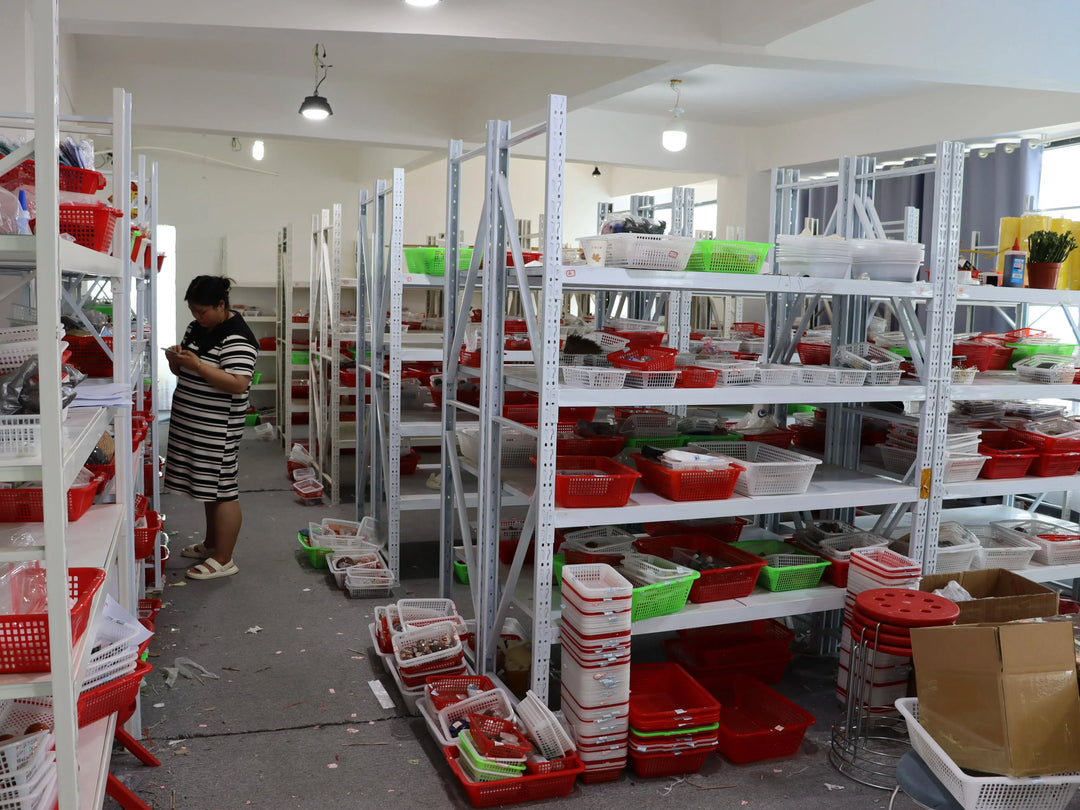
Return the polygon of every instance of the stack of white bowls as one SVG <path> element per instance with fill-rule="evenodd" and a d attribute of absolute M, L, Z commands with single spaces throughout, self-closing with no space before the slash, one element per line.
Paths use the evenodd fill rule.
<path fill-rule="evenodd" d="M 848 241 L 833 237 L 777 235 L 776 257 L 778 272 L 783 275 L 834 278 L 847 278 L 852 268 L 852 251 Z"/>
<path fill-rule="evenodd" d="M 854 239 L 848 241 L 852 251 L 852 277 L 874 280 L 904 282 L 909 283 L 915 281 L 924 257 L 924 246 L 920 243 L 883 239 Z"/>

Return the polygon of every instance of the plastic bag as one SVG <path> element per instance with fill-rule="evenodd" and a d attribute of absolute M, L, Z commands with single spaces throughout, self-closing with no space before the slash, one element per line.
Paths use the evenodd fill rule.
<path fill-rule="evenodd" d="M 743 430 L 766 430 L 778 427 L 777 423 L 773 417 L 769 415 L 768 411 L 764 405 L 755 405 L 752 410 L 743 416 L 734 426 L 734 430 L 738 431 Z"/>
<path fill-rule="evenodd" d="M 956 603 L 967 601 L 971 601 L 975 598 L 955 580 L 950 580 L 945 587 L 934 590 L 933 593 L 937 595 L 942 596 Z"/>
<path fill-rule="evenodd" d="M 0 615 L 19 615 L 45 612 L 47 603 L 45 571 L 37 561 L 0 564 Z"/>
<path fill-rule="evenodd" d="M 632 233 L 662 235 L 666 228 L 666 221 L 652 219 L 645 217 L 630 215 L 619 215 L 607 218 L 601 227 L 601 234 L 622 233 Z"/>
<path fill-rule="evenodd" d="M 289 457 L 289 461 L 301 464 L 305 466 L 314 466 L 314 459 L 302 444 L 294 443 L 291 449 Z"/>

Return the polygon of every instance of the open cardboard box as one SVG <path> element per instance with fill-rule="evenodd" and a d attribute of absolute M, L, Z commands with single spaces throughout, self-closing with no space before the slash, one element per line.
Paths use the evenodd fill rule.
<path fill-rule="evenodd" d="M 918 687 L 920 723 L 960 768 L 1013 777 L 1032 777 L 1080 770 L 1080 707 L 1071 624 L 1059 622 L 977 624 L 911 629 L 911 640 Z"/>
<path fill-rule="evenodd" d="M 928 575 L 923 577 L 920 584 L 920 590 L 930 592 L 946 586 L 950 580 L 955 580 L 976 599 L 972 601 L 958 603 L 961 612 L 956 624 L 989 623 L 1001 623 L 1020 619 L 1052 616 L 1058 614 L 1058 592 L 1006 569 L 982 569 L 957 573 Z"/>

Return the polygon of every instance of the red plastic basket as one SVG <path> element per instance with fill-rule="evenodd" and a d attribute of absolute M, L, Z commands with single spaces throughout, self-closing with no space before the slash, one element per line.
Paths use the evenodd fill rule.
<path fill-rule="evenodd" d="M 1067 453 L 1080 451 L 1080 434 L 1053 437 L 1031 432 L 1021 428 L 1009 427 L 1008 431 L 1011 436 L 1022 442 L 1031 446 L 1039 453 Z"/>
<path fill-rule="evenodd" d="M 1080 469 L 1080 452 L 1066 452 L 1062 453 L 1039 453 L 1029 469 L 1031 475 L 1043 477 L 1050 476 L 1069 476 L 1077 474 Z"/>
<path fill-rule="evenodd" d="M 59 218 L 60 232 L 71 235 L 77 244 L 102 253 L 109 253 L 117 220 L 123 212 L 102 203 L 93 204 L 59 204 Z M 36 220 L 31 220 L 31 231 L 35 228 Z"/>
<path fill-rule="evenodd" d="M 727 665 L 734 660 L 748 662 L 780 658 L 787 660 L 794 632 L 778 621 L 767 618 L 753 621 L 706 627 L 678 630 L 679 641 L 693 653 L 695 665 L 709 667 Z"/>
<path fill-rule="evenodd" d="M 692 521 L 688 522 L 672 521 L 653 522 L 644 524 L 644 529 L 647 534 L 653 537 L 660 537 L 690 533 L 707 535 L 728 543 L 738 541 L 744 526 L 748 525 L 750 521 L 740 517 L 721 518 L 708 522 Z"/>
<path fill-rule="evenodd" d="M 137 661 L 134 671 L 117 678 L 80 695 L 77 702 L 79 728 L 87 726 L 96 721 L 111 714 L 122 711 L 134 706 L 142 679 L 153 669 L 151 665 L 142 661 Z"/>
<path fill-rule="evenodd" d="M 481 354 L 480 350 L 474 351 L 469 351 L 463 348 L 459 352 L 459 364 L 468 367 L 476 368 L 480 367 L 481 361 Z"/>
<path fill-rule="evenodd" d="M 352 388 L 356 387 L 357 383 L 357 374 L 355 370 L 343 370 L 339 372 L 339 382 L 341 386 Z"/>
<path fill-rule="evenodd" d="M 754 336 L 764 338 L 766 335 L 765 325 L 754 322 L 736 322 L 731 325 L 730 332 L 735 332 L 753 334 Z"/>
<path fill-rule="evenodd" d="M 147 527 L 134 529 L 134 559 L 145 559 L 153 555 L 158 534 L 163 527 L 159 514 L 155 511 L 146 511 Z"/>
<path fill-rule="evenodd" d="M 576 434 L 560 433 L 557 438 L 557 455 L 588 455 L 613 457 L 620 452 L 625 442 L 625 437 L 620 435 L 612 436 L 583 436 Z"/>
<path fill-rule="evenodd" d="M 307 399 L 309 396 L 310 388 L 308 384 L 305 383 L 301 384 L 293 384 L 290 386 L 292 399 Z"/>
<path fill-rule="evenodd" d="M 557 505 L 564 508 L 619 507 L 626 505 L 635 484 L 642 474 L 603 456 L 558 456 L 556 460 L 555 499 Z"/>
<path fill-rule="evenodd" d="M 660 346 L 667 337 L 667 333 L 660 331 L 619 331 L 609 327 L 604 327 L 600 331 L 615 335 L 627 340 L 630 347 Z"/>
<path fill-rule="evenodd" d="M 636 775 L 641 778 L 651 778 L 672 776 L 698 772 L 715 749 L 715 745 L 702 749 L 694 749 L 688 752 L 677 754 L 657 753 L 653 754 L 639 753 L 631 750 L 628 755 L 632 767 Z"/>
<path fill-rule="evenodd" d="M 629 709 L 629 723 L 640 731 L 664 731 L 708 725 L 718 722 L 720 707 L 716 700 L 678 664 L 669 662 L 631 665 L 631 679 Z"/>
<path fill-rule="evenodd" d="M 953 357 L 964 356 L 963 366 L 968 367 L 975 367 L 981 372 L 992 370 L 1005 370 L 1014 350 L 990 340 L 980 339 L 953 343 Z"/>
<path fill-rule="evenodd" d="M 718 564 L 715 568 L 699 567 L 701 575 L 694 583 L 690 591 L 689 600 L 698 603 L 719 601 L 747 596 L 752 592 L 765 561 L 713 537 L 699 534 L 684 534 L 657 538 L 643 538 L 635 541 L 635 546 L 641 553 L 654 555 L 686 565 L 675 548 L 706 554 L 715 559 Z"/>
<path fill-rule="evenodd" d="M 59 165 L 59 190 L 87 194 L 92 194 L 106 186 L 106 178 L 102 173 L 88 169 Z M 31 159 L 23 162 L 0 178 L 0 187 L 13 192 L 21 186 L 36 186 L 36 177 L 35 161 Z"/>
<path fill-rule="evenodd" d="M 800 360 L 803 365 L 829 365 L 831 361 L 831 346 L 827 344 L 811 343 L 801 342 L 796 345 L 796 350 Z"/>
<path fill-rule="evenodd" d="M 471 804 L 479 808 L 568 796 L 573 791 L 577 777 L 584 772 L 584 767 L 577 755 L 572 755 L 572 764 L 558 771 L 484 782 L 471 782 L 458 763 L 461 754 L 457 746 L 448 746 L 443 749 L 444 757 L 463 788 Z"/>
<path fill-rule="evenodd" d="M 526 755 L 532 749 L 532 745 L 513 722 L 501 718 L 480 714 L 469 713 L 468 718 L 469 728 L 475 747 L 480 755 L 487 758 L 513 758 Z"/>
<path fill-rule="evenodd" d="M 715 387 L 719 372 L 718 370 L 692 366 L 681 368 L 676 387 L 687 388 L 710 388 Z"/>
<path fill-rule="evenodd" d="M 470 687 L 479 692 L 491 691 L 495 688 L 493 683 L 487 676 L 462 675 L 449 677 L 435 676 L 430 676 L 426 678 L 425 692 L 433 707 L 437 711 L 471 696 Z"/>
<path fill-rule="evenodd" d="M 70 364 L 91 377 L 113 377 L 113 362 L 97 342 L 94 336 L 67 335 L 65 339 L 72 354 Z M 111 352 L 113 344 L 113 338 L 106 336 L 101 338 Z"/>
<path fill-rule="evenodd" d="M 1025 476 L 1038 455 L 1032 447 L 1011 437 L 1007 436 L 1004 441 L 996 441 L 1004 447 L 993 446 L 987 443 L 981 443 L 978 450 L 980 454 L 988 457 L 980 471 L 979 477 L 989 479 L 1000 479 L 1017 478 Z"/>
<path fill-rule="evenodd" d="M 614 368 L 647 371 L 670 371 L 675 370 L 675 359 L 679 350 L 656 346 L 642 346 L 620 350 L 608 354 L 607 359 Z"/>
<path fill-rule="evenodd" d="M 809 425 L 793 424 L 789 429 L 793 435 L 793 441 L 795 445 L 813 451 L 823 452 L 826 438 L 826 434 L 825 430 Z"/>
<path fill-rule="evenodd" d="M 41 672 L 48 671 L 51 665 L 50 638 L 47 613 L 0 615 L 0 674 Z M 92 599 L 105 579 L 104 571 L 94 568 L 69 568 L 68 573 L 68 594 L 77 601 L 70 610 L 70 618 L 73 643 L 77 642 L 87 627 Z M 28 576 L 23 571 L 14 576 Z"/>
<path fill-rule="evenodd" d="M 35 523 L 44 521 L 43 489 L 0 489 L 0 522 L 24 522 Z M 67 513 L 69 522 L 74 522 L 83 516 L 92 504 L 102 478 L 96 475 L 89 483 L 80 487 L 71 487 L 67 494 Z"/>
<path fill-rule="evenodd" d="M 100 479 L 96 494 L 100 494 L 104 491 L 108 484 L 115 476 L 115 461 L 111 461 L 106 464 L 97 465 L 95 464 L 85 464 L 84 467 Z M 138 446 L 133 444 L 133 451 Z"/>
<path fill-rule="evenodd" d="M 149 498 L 142 494 L 137 493 L 134 498 L 133 509 L 134 515 L 137 517 L 145 514 L 149 505 Z"/>
<path fill-rule="evenodd" d="M 677 639 L 667 639 L 662 643 L 668 658 L 681 664 L 694 679 L 711 694 L 719 700 L 730 687 L 732 679 L 737 675 L 744 675 L 766 683 L 778 683 L 783 679 L 787 666 L 794 656 L 790 654 L 753 661 L 731 660 L 727 664 L 708 667 L 693 666 L 693 652 L 686 650 L 685 643 Z"/>
<path fill-rule="evenodd" d="M 730 498 L 733 493 L 739 474 L 744 471 L 743 467 L 733 463 L 726 470 L 672 470 L 637 454 L 632 457 L 646 487 L 657 494 L 674 501 L 718 500 Z"/>
<path fill-rule="evenodd" d="M 408 454 L 400 457 L 400 475 L 413 475 L 417 470 L 421 457 L 419 453 L 413 448 Z"/>
<path fill-rule="evenodd" d="M 736 432 L 736 435 L 740 437 L 743 441 L 764 443 L 776 447 L 783 449 L 787 449 L 791 446 L 794 435 L 791 429 L 782 427 L 776 427 L 765 431 L 755 433 L 745 432 Z"/>
<path fill-rule="evenodd" d="M 753 678 L 737 674 L 732 680 L 730 690 L 726 690 L 720 700 L 721 705 L 718 734 L 718 751 L 737 765 L 768 759 L 791 756 L 798 751 L 807 729 L 816 722 L 814 717 L 791 701 Z"/>
<path fill-rule="evenodd" d="M 532 403 L 522 404 L 503 404 L 503 417 L 523 424 L 537 424 L 539 417 L 539 405 Z M 563 407 L 558 409 L 558 423 L 564 423 L 575 424 L 579 421 L 590 421 L 594 419 L 597 409 L 596 407 Z"/>
<path fill-rule="evenodd" d="M 504 319 L 504 334 L 522 334 L 527 333 L 528 328 L 526 319 Z"/>

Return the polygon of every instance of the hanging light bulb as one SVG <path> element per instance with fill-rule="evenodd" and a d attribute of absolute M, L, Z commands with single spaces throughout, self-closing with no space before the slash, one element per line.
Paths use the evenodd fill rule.
<path fill-rule="evenodd" d="M 314 59 L 316 78 L 316 82 L 312 96 L 306 96 L 299 109 L 300 114 L 311 120 L 323 120 L 333 114 L 332 108 L 327 100 L 318 93 L 319 88 L 327 76 L 328 69 L 333 66 L 325 63 L 326 52 L 323 46 L 320 54 L 320 45 L 316 44 L 313 55 Z"/>
<path fill-rule="evenodd" d="M 681 118 L 684 112 L 679 105 L 681 94 L 681 80 L 673 79 L 669 81 L 671 88 L 676 94 L 676 102 L 671 111 L 673 116 L 662 131 L 662 147 L 668 151 L 675 152 L 683 151 L 687 143 L 687 133 L 685 125 Z"/>
<path fill-rule="evenodd" d="M 263 160 L 265 153 L 265 146 L 263 140 L 254 140 L 252 146 L 252 158 L 257 161 Z"/>

